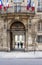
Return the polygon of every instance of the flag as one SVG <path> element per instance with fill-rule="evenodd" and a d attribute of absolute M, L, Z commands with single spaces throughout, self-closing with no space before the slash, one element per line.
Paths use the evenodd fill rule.
<path fill-rule="evenodd" d="M 9 8 L 9 4 L 8 0 L 5 0 L 7 1 L 3 3 L 4 11 L 5 11 Z"/>
<path fill-rule="evenodd" d="M 32 11 L 36 10 L 35 9 L 35 3 L 33 2 L 32 1 L 31 6 Z"/>
<path fill-rule="evenodd" d="M 9 4 L 8 0 L 6 0 L 6 7 L 9 8 Z"/>
<path fill-rule="evenodd" d="M 6 10 L 6 2 L 3 2 L 3 6 L 5 12 Z"/>
<path fill-rule="evenodd" d="M 31 0 L 28 0 L 27 9 L 28 11 L 31 6 Z"/>
<path fill-rule="evenodd" d="M 2 8 L 2 0 L 0 0 L 0 11 Z"/>

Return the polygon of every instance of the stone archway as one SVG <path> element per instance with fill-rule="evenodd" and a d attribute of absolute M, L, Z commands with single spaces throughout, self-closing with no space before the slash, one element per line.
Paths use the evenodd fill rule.
<path fill-rule="evenodd" d="M 25 51 L 25 41 L 26 43 L 25 38 L 25 25 L 23 23 L 19 21 L 16 21 L 12 23 L 10 27 L 10 48 L 11 50 L 15 50 L 16 49 L 17 50 L 18 48 L 18 51 L 22 49 L 23 50 L 24 49 Z"/>

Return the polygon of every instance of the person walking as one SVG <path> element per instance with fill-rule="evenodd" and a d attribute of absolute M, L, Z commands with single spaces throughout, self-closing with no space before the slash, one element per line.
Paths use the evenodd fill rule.
<path fill-rule="evenodd" d="M 23 48 L 23 43 L 21 41 L 21 48 Z"/>
<path fill-rule="evenodd" d="M 18 43 L 18 49 L 19 47 L 19 41 Z"/>

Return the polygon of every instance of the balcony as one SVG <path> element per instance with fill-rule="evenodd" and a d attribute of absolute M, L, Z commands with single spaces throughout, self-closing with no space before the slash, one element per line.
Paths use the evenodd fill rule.
<path fill-rule="evenodd" d="M 31 11 L 31 9 L 29 10 L 27 10 L 27 6 L 12 6 L 8 8 L 7 9 L 5 12 L 3 7 L 1 13 L 2 14 L 12 13 L 16 14 L 14 13 L 21 13 L 24 14 L 22 13 L 29 14 L 34 14 L 35 12 L 36 11 Z"/>

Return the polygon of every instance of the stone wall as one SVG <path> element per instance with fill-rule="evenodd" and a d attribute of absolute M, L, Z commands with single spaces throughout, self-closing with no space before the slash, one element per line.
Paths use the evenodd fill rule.
<path fill-rule="evenodd" d="M 26 41 L 25 41 L 25 50 L 34 50 L 34 45 L 36 49 L 35 50 L 42 50 L 42 43 L 39 43 L 36 41 L 37 35 L 38 35 L 37 26 L 38 26 L 38 22 L 40 20 L 40 17 L 37 16 L 37 17 L 35 16 L 35 17 L 33 17 L 33 18 L 31 17 L 32 19 L 31 19 L 31 28 L 29 27 L 30 18 L 29 17 L 25 17 L 25 16 L 21 17 L 20 18 L 16 19 L 16 16 L 15 19 L 9 19 L 8 20 L 6 19 L 6 20 L 3 19 L 2 18 L 0 18 L 0 50 L 10 50 L 10 32 L 6 30 L 11 28 L 10 27 L 12 23 L 15 22 L 17 20 L 21 22 L 25 25 L 25 28 L 26 28 Z M 28 43 L 28 39 L 30 35 L 30 38 L 32 39 L 31 42 Z M 42 32 L 40 33 L 39 34 L 42 34 Z M 35 36 L 35 38 L 33 38 Z M 33 35 L 35 35 L 33 36 Z M 29 43 L 31 43 L 29 44 Z M 35 45 L 36 44 L 36 46 Z M 41 18 L 42 18 L 42 17 Z"/>

